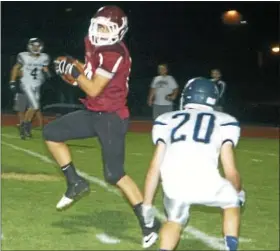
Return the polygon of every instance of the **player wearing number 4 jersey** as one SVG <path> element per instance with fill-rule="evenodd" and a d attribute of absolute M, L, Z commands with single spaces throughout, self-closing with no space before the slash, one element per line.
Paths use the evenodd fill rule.
<path fill-rule="evenodd" d="M 174 250 L 179 240 L 182 227 L 186 224 L 189 217 L 189 209 L 192 204 L 199 204 L 223 208 L 223 233 L 225 238 L 226 250 L 237 250 L 240 212 L 238 207 L 245 202 L 245 194 L 241 187 L 240 177 L 235 165 L 234 154 L 233 150 L 239 141 L 240 130 L 238 121 L 230 115 L 212 110 L 219 96 L 218 88 L 210 81 L 202 78 L 196 78 L 189 81 L 184 88 L 181 98 L 181 110 L 163 114 L 155 120 L 152 132 L 152 137 L 156 148 L 152 162 L 146 178 L 144 201 L 144 219 L 147 224 L 153 221 L 153 214 L 152 201 L 161 175 L 164 197 L 164 204 L 168 220 L 161 230 L 160 239 L 160 250 Z M 218 170 L 219 155 L 224 170 L 225 178 L 221 176 Z"/>
<path fill-rule="evenodd" d="M 67 82 L 72 84 L 76 83 L 88 95 L 83 101 L 86 109 L 70 113 L 46 125 L 43 132 L 46 143 L 50 151 L 60 166 L 67 180 L 67 190 L 57 205 L 57 209 L 65 209 L 89 190 L 89 183 L 77 173 L 72 160 L 68 147 L 65 142 L 72 139 L 80 139 L 97 137 L 101 144 L 102 152 L 104 177 L 107 182 L 118 187 L 128 199 L 131 204 L 138 219 L 143 233 L 143 247 L 149 247 L 156 241 L 158 225 L 156 220 L 152 225 L 146 226 L 143 219 L 142 208 L 143 196 L 134 181 L 126 174 L 124 169 L 125 149 L 125 138 L 128 127 L 129 112 L 126 103 L 128 92 L 128 88 L 127 83 L 130 72 L 131 62 L 129 53 L 125 45 L 122 40 L 128 28 L 127 18 L 121 9 L 115 6 L 105 6 L 97 11 L 90 24 L 88 35 L 85 39 L 85 59 L 84 72 L 81 72 L 75 64 L 76 61 L 70 58 L 60 57 L 55 61 L 56 67 L 56 72 L 62 76 Z M 96 163 L 88 163 L 94 167 Z M 74 79 L 74 81 L 67 81 L 67 79 Z"/>
<path fill-rule="evenodd" d="M 23 140 L 26 136 L 31 138 L 31 122 L 33 117 L 36 112 L 41 112 L 39 111 L 40 105 L 40 88 L 44 81 L 47 76 L 47 78 L 51 77 L 48 67 L 50 61 L 49 57 L 46 53 L 42 53 L 43 47 L 43 43 L 40 39 L 36 38 L 31 38 L 28 43 L 27 47 L 28 51 L 26 52 L 22 52 L 17 55 L 17 62 L 14 66 L 11 73 L 10 86 L 11 89 L 14 94 L 15 103 L 14 108 L 19 114 L 20 124 L 20 135 Z M 18 85 L 16 82 L 17 77 L 20 77 L 20 82 Z"/>

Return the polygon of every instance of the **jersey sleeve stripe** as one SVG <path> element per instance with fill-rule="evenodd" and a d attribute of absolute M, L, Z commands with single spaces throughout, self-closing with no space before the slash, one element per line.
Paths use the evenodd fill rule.
<path fill-rule="evenodd" d="M 165 142 L 162 138 L 158 138 L 155 143 L 156 145 L 160 142 L 165 143 Z"/>
<path fill-rule="evenodd" d="M 236 126 L 240 127 L 240 126 L 239 122 L 229 122 L 231 123 L 226 123 L 220 125 L 222 126 Z"/>
<path fill-rule="evenodd" d="M 166 125 L 168 124 L 158 121 L 154 121 L 153 125 Z"/>
<path fill-rule="evenodd" d="M 100 67 L 103 63 L 103 55 L 100 53 L 98 54 L 99 58 L 99 65 Z"/>
<path fill-rule="evenodd" d="M 231 142 L 234 147 L 235 147 L 235 145 L 233 141 L 234 140 L 229 139 L 225 139 L 222 143 L 222 145 L 226 143 L 227 142 Z"/>
<path fill-rule="evenodd" d="M 96 70 L 96 74 L 100 75 L 107 78 L 112 79 L 113 75 L 113 73 L 111 73 L 101 68 L 97 68 Z"/>
<path fill-rule="evenodd" d="M 120 56 L 113 67 L 112 72 L 115 73 L 117 71 L 122 59 L 124 58 L 121 56 Z"/>

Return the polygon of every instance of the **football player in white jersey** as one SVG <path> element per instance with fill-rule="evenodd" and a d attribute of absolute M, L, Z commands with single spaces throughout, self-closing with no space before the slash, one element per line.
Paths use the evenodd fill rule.
<path fill-rule="evenodd" d="M 50 60 L 49 56 L 45 53 L 42 53 L 43 47 L 43 42 L 38 38 L 31 38 L 28 43 L 27 47 L 28 51 L 26 52 L 22 52 L 17 55 L 17 62 L 13 67 L 11 72 L 10 85 L 11 89 L 15 95 L 15 100 L 14 109 L 18 112 L 20 121 L 20 135 L 23 140 L 26 137 L 31 137 L 31 122 L 33 117 L 36 112 L 41 112 L 39 111 L 40 105 L 40 88 L 44 81 L 47 76 L 47 78 L 51 77 L 48 67 Z M 18 86 L 16 82 L 17 76 L 20 76 L 20 83 Z"/>
<path fill-rule="evenodd" d="M 216 86 L 209 80 L 202 78 L 196 78 L 188 81 L 181 95 L 181 110 L 163 114 L 156 119 L 152 130 L 152 136 L 156 149 L 146 178 L 143 213 L 146 224 L 152 224 L 154 217 L 152 204 L 157 186 L 161 177 L 164 194 L 164 205 L 167 215 L 167 221 L 163 226 L 160 233 L 160 250 L 174 250 L 180 238 L 181 230 L 188 221 L 190 206 L 194 204 L 223 208 L 223 231 L 226 250 L 237 250 L 240 220 L 240 205 L 245 204 L 245 193 L 242 189 L 240 176 L 235 164 L 234 149 L 238 143 L 240 132 L 239 123 L 235 118 L 227 114 L 213 110 L 219 96 L 219 92 Z M 225 179 L 220 174 L 218 168 L 219 156 L 224 170 Z"/>

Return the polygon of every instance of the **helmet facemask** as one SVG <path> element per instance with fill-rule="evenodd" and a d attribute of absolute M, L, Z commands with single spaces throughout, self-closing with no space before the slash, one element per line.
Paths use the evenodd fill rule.
<path fill-rule="evenodd" d="M 101 46 L 112 45 L 122 40 L 127 30 L 127 20 L 126 18 L 122 18 L 123 22 L 121 27 L 119 27 L 117 23 L 110 21 L 108 18 L 104 17 L 97 17 L 91 19 L 91 24 L 88 31 L 89 35 L 89 39 L 92 44 L 96 46 Z"/>
<path fill-rule="evenodd" d="M 31 53 L 35 55 L 39 55 L 41 52 L 43 48 L 42 44 L 38 41 L 33 41 L 35 42 L 29 42 L 28 45 L 28 49 Z"/>

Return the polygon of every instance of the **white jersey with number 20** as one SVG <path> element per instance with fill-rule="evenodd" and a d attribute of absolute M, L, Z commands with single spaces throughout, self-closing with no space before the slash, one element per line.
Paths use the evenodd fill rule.
<path fill-rule="evenodd" d="M 193 104 L 188 104 L 184 110 L 166 113 L 160 116 L 155 120 L 152 132 L 152 138 L 155 145 L 159 141 L 163 141 L 166 145 L 166 150 L 160 168 L 163 188 L 166 195 L 172 198 L 177 198 L 194 197 L 200 192 L 205 194 L 205 188 L 210 193 L 214 191 L 222 184 L 220 182 L 222 178 L 219 172 L 218 167 L 219 156 L 221 147 L 224 143 L 229 142 L 236 146 L 240 136 L 240 129 L 238 121 L 233 117 L 227 114 L 215 111 L 210 107 Z"/>

